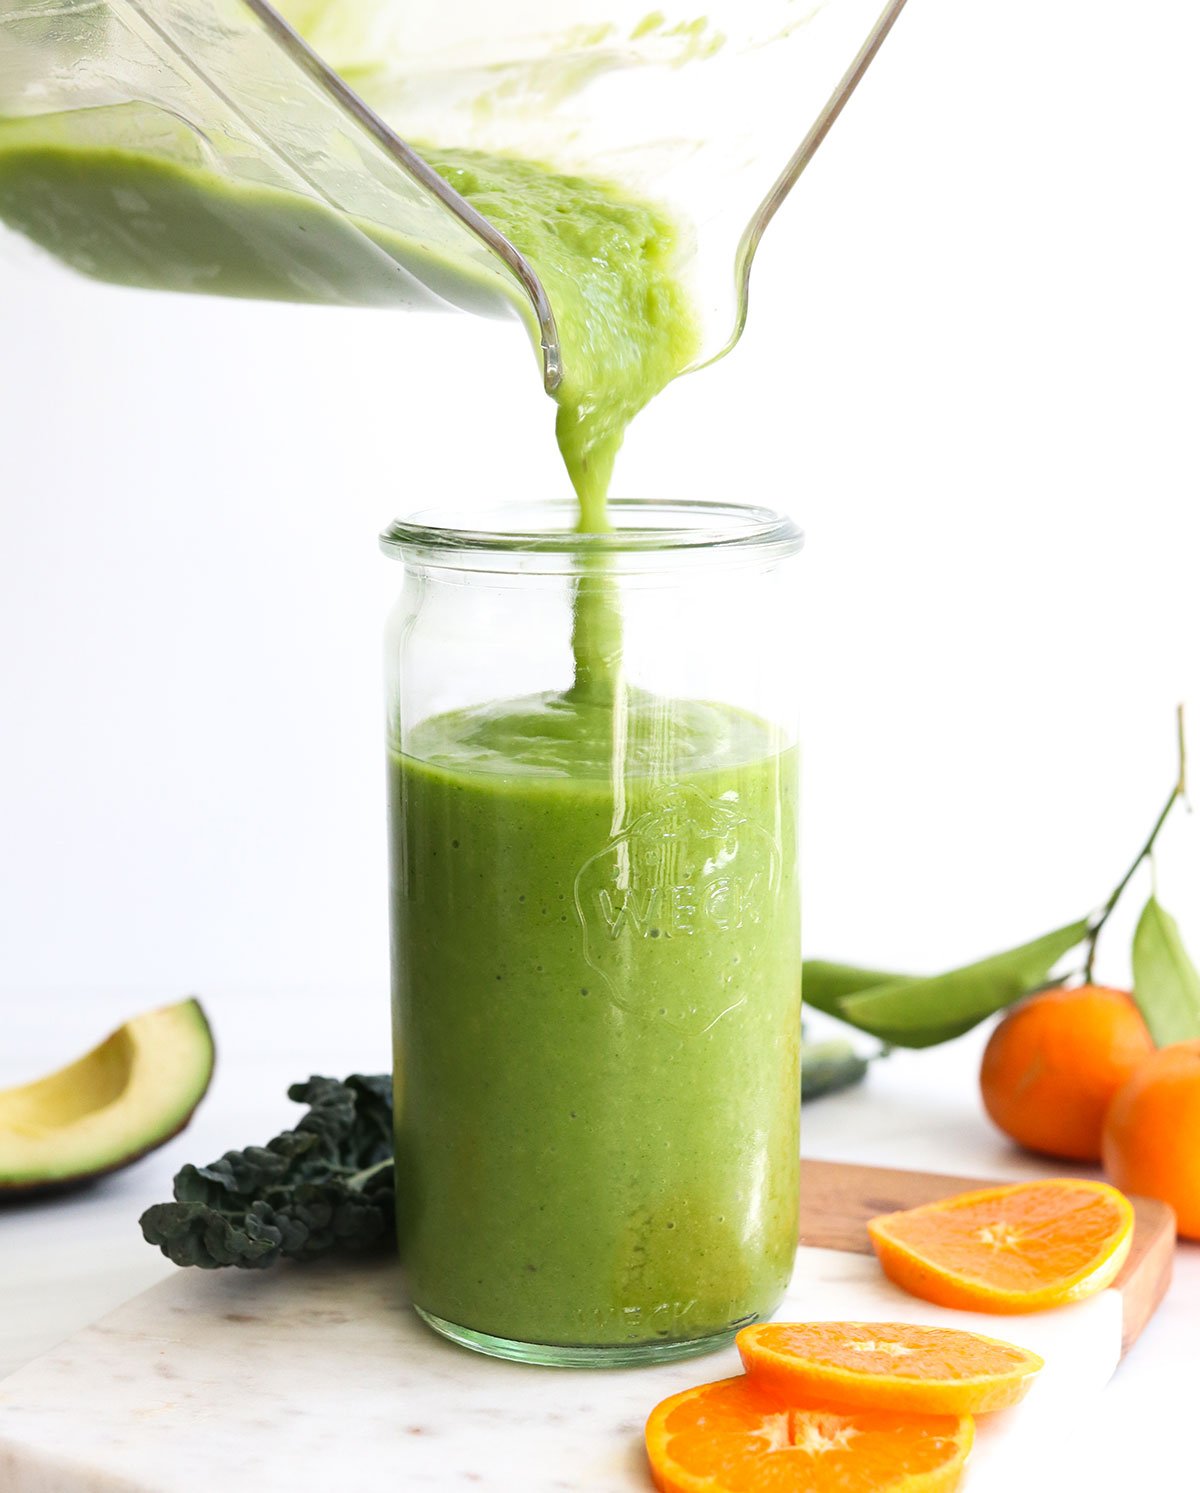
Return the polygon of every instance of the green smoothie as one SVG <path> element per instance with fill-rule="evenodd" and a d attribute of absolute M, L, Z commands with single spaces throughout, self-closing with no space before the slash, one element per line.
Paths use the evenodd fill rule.
<path fill-rule="evenodd" d="M 405 1077 L 398 1093 L 399 1213 L 414 1299 L 427 1315 L 471 1332 L 520 1343 L 624 1347 L 705 1339 L 774 1309 L 793 1267 L 796 1221 L 800 966 L 795 833 L 796 757 L 761 720 L 722 705 L 670 700 L 631 691 L 622 750 L 614 755 L 611 709 L 550 694 L 439 715 L 418 724 L 391 758 L 393 952 L 397 1030 Z"/>

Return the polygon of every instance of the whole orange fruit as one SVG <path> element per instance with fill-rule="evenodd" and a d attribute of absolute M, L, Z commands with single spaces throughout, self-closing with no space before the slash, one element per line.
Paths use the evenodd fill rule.
<path fill-rule="evenodd" d="M 984 1054 L 980 1078 L 983 1101 L 989 1116 L 1001 1130 L 1027 1149 L 1057 1157 L 1088 1161 L 1100 1160 L 1103 1123 L 1110 1102 L 1141 1061 L 1154 1051 L 1153 1039 L 1129 993 L 1091 984 L 1072 989 L 1044 991 L 1028 998 L 1007 1014 L 992 1034 Z"/>
<path fill-rule="evenodd" d="M 1167 1202 L 1175 1211 L 1180 1235 L 1200 1240 L 1200 1039 L 1166 1046 L 1145 1060 L 1118 1092 L 1108 1112 L 1103 1133 L 1103 1161 L 1113 1181 L 1122 1190 L 1151 1196 Z"/>

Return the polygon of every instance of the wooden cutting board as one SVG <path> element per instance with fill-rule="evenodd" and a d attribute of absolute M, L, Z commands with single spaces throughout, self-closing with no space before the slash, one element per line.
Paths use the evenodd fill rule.
<path fill-rule="evenodd" d="M 885 1213 L 910 1208 L 972 1189 L 1000 1185 L 996 1181 L 834 1162 L 804 1161 L 799 1234 L 800 1245 L 865 1254 L 872 1252 L 866 1225 L 870 1218 Z M 1122 1354 L 1128 1352 L 1161 1302 L 1170 1283 L 1176 1239 L 1174 1214 L 1166 1204 L 1150 1199 L 1135 1198 L 1135 1233 L 1129 1256 L 1113 1287 L 1122 1296 Z"/>
<path fill-rule="evenodd" d="M 396 1262 L 379 1259 L 247 1272 L 181 1271 L 0 1383 L 0 1489 L 5 1493 L 231 1493 L 328 1493 L 329 1488 L 353 1488 L 355 1493 L 416 1493 L 477 1487 L 492 1493 L 650 1493 L 640 1430 L 653 1403 L 690 1385 L 740 1371 L 733 1348 L 690 1362 L 626 1371 L 552 1370 L 487 1360 L 447 1344 L 423 1327 L 409 1307 Z M 1172 1229 L 1167 1210 L 1139 1203 L 1135 1249 L 1118 1286 L 1068 1308 L 1002 1321 L 939 1309 L 907 1296 L 888 1283 L 867 1251 L 866 1218 L 980 1184 L 969 1179 L 806 1161 L 796 1273 L 779 1317 L 950 1322 L 1019 1341 L 1047 1359 L 1034 1393 L 1020 1407 L 980 1423 L 967 1493 L 1009 1493 L 1014 1486 L 1063 1486 L 1082 1480 L 1089 1451 L 1061 1433 L 1080 1397 L 1098 1393 L 1162 1295 L 1170 1274 Z M 1058 1447 L 1074 1459 L 1059 1481 L 1046 1460 Z"/>

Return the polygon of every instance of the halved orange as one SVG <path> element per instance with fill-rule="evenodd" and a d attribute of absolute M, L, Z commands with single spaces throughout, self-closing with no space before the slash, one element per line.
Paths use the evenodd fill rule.
<path fill-rule="evenodd" d="M 1111 1284 L 1129 1253 L 1134 1225 L 1133 1208 L 1124 1195 L 1106 1183 L 1077 1179 L 1056 1179 L 969 1192 L 871 1220 L 868 1227 L 873 1247 L 887 1276 L 909 1293 L 943 1306 L 1001 1314 L 1029 1312 L 1057 1306 L 1089 1296 Z"/>
<path fill-rule="evenodd" d="M 837 1411 L 798 1409 L 744 1375 L 690 1389 L 661 1402 L 650 1415 L 646 1429 L 646 1445 L 655 1485 L 663 1493 L 876 1493 L 948 1493 L 958 1487 L 973 1438 L 971 1417 L 903 1415 L 887 1411 Z"/>
<path fill-rule="evenodd" d="M 899 1323 L 833 1322 L 755 1324 L 738 1332 L 737 1345 L 746 1368 L 757 1383 L 796 1403 L 948 1415 L 984 1414 L 1006 1408 L 1022 1400 L 1044 1362 L 1038 1355 L 1009 1343 L 957 1329 Z"/>

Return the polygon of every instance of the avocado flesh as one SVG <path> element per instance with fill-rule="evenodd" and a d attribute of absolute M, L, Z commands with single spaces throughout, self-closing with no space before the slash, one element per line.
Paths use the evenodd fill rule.
<path fill-rule="evenodd" d="M 188 1000 L 132 1018 L 76 1062 L 28 1085 L 0 1091 L 0 1195 L 62 1187 L 119 1169 L 160 1146 L 184 1128 L 209 1086 L 216 1058 L 211 1031 L 199 1001 Z"/>

